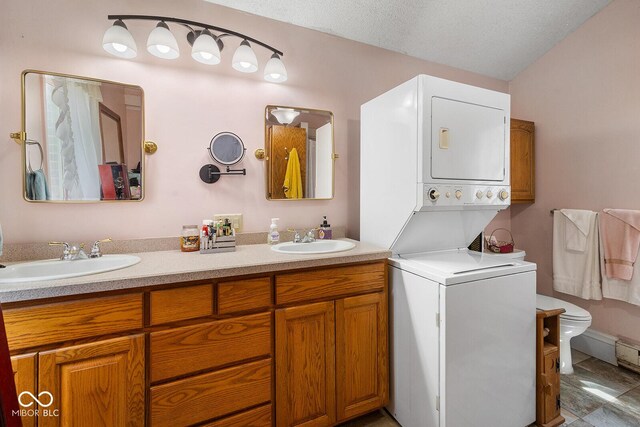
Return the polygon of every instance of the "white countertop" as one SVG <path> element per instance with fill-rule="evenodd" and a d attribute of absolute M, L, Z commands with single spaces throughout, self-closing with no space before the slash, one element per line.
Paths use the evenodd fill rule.
<path fill-rule="evenodd" d="M 237 246 L 235 252 L 211 254 L 185 253 L 178 250 L 153 252 L 145 252 L 132 254 L 141 257 L 141 262 L 128 268 L 102 273 L 64 279 L 10 284 L 0 284 L 0 303 L 7 303 L 117 290 L 139 288 L 165 284 L 230 277 L 251 274 L 268 273 L 276 271 L 326 266 L 347 263 L 386 259 L 391 255 L 389 251 L 367 244 L 347 239 L 355 243 L 356 247 L 349 251 L 324 254 L 299 255 L 277 253 L 265 244 Z"/>

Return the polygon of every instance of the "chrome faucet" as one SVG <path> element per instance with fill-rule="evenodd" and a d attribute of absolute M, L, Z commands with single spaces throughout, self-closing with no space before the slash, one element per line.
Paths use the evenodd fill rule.
<path fill-rule="evenodd" d="M 110 238 L 105 238 L 107 239 L 98 240 L 93 243 L 91 251 L 89 255 L 89 258 L 98 258 L 102 256 L 103 255 L 100 248 L 100 243 L 110 242 L 113 240 Z"/>
<path fill-rule="evenodd" d="M 61 255 L 60 260 L 72 261 L 75 260 L 85 259 L 89 258 L 83 249 L 84 245 L 82 244 L 78 245 L 74 244 L 72 245 L 66 242 L 49 242 L 50 246 L 64 246 L 62 257 Z"/>
<path fill-rule="evenodd" d="M 293 243 L 310 243 L 315 241 L 315 228 L 311 228 L 302 238 L 298 230 L 292 229 L 288 229 L 288 231 L 294 232 Z"/>

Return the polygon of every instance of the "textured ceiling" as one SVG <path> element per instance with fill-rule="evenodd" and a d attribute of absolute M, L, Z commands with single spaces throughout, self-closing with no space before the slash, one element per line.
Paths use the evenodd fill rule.
<path fill-rule="evenodd" d="M 505 80 L 511 79 L 608 4 L 609 0 L 350 0 L 205 0 L 213 3 L 391 50 L 430 61 Z"/>

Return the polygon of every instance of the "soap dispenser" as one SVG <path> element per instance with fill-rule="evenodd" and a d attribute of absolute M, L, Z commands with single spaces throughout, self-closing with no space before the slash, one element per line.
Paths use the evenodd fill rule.
<path fill-rule="evenodd" d="M 271 245 L 278 244 L 280 240 L 280 235 L 278 229 L 277 222 L 280 218 L 272 218 L 271 221 L 270 229 L 268 235 L 267 243 Z"/>
<path fill-rule="evenodd" d="M 318 239 L 321 239 L 328 240 L 332 239 L 332 231 L 331 226 L 327 221 L 327 217 L 323 215 L 323 221 L 318 230 Z"/>

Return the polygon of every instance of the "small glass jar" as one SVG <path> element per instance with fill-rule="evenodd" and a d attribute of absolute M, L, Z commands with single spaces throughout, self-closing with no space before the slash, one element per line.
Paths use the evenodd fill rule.
<path fill-rule="evenodd" d="M 180 238 L 181 247 L 181 251 L 185 252 L 189 252 L 198 251 L 200 246 L 199 229 L 198 225 L 184 225 L 182 228 L 182 234 Z"/>

